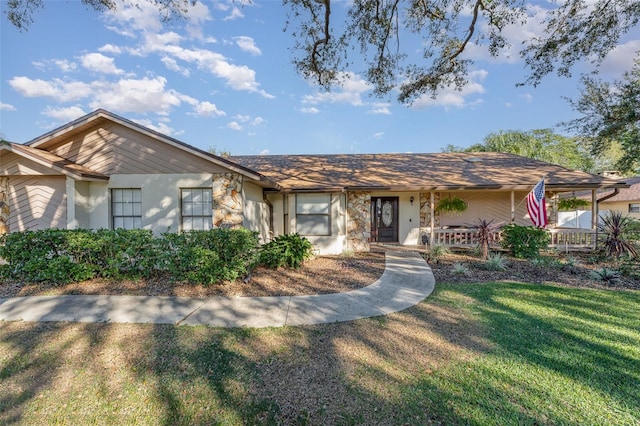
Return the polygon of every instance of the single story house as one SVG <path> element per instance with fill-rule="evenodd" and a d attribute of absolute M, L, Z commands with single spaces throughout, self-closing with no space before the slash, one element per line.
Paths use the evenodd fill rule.
<path fill-rule="evenodd" d="M 543 176 L 550 211 L 557 194 L 585 190 L 590 191 L 595 214 L 598 208 L 597 190 L 628 187 L 624 182 L 510 154 L 483 153 L 293 155 L 240 156 L 222 157 L 201 150 L 107 111 L 100 109 L 23 144 L 0 142 L 0 232 L 57 228 L 145 228 L 157 233 L 219 227 L 245 227 L 258 232 L 264 242 L 280 234 L 296 232 L 308 238 L 322 254 L 369 250 L 371 244 L 385 243 L 407 245 L 437 244 L 472 245 L 468 225 L 480 219 L 529 225 L 525 197 Z M 574 245 L 592 244 L 595 227 L 564 233 L 553 243 Z M 466 211 L 446 214 L 436 209 L 441 200 L 453 197 L 464 201 Z"/>

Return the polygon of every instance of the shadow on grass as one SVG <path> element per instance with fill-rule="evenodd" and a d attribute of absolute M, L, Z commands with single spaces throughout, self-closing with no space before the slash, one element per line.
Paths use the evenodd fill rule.
<path fill-rule="evenodd" d="M 637 308 L 640 304 L 640 293 L 600 291 L 537 285 L 501 283 L 495 284 L 447 286 L 447 291 L 473 298 L 472 308 L 487 331 L 486 339 L 495 347 L 490 354 L 475 361 L 454 364 L 432 376 L 423 376 L 407 389 L 408 406 L 426 408 L 437 414 L 437 418 L 448 423 L 581 424 L 633 424 L 640 421 L 640 359 L 640 318 Z"/>
<path fill-rule="evenodd" d="M 411 309 L 386 316 L 350 322 L 313 326 L 264 329 L 224 329 L 163 325 L 44 323 L 0 323 L 0 423 L 127 423 L 172 425 L 191 424 L 534 424 L 635 423 L 640 409 L 639 294 L 573 289 L 550 286 L 502 283 L 439 286 L 433 296 Z"/>

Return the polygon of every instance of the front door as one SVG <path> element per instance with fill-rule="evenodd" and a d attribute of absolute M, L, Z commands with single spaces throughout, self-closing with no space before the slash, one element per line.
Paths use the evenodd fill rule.
<path fill-rule="evenodd" d="M 398 242 L 398 197 L 371 197 L 371 234 L 373 242 Z"/>

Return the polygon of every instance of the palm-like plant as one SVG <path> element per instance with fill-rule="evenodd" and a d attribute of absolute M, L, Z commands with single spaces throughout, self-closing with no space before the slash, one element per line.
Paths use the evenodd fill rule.
<path fill-rule="evenodd" d="M 614 211 L 606 216 L 601 216 L 601 222 L 598 223 L 598 228 L 602 245 L 601 248 L 606 255 L 618 258 L 623 255 L 627 255 L 631 257 L 638 257 L 639 253 L 639 249 L 633 242 L 628 240 L 625 235 L 626 235 L 633 223 L 634 219 L 628 216 L 623 216 L 622 212 Z"/>
<path fill-rule="evenodd" d="M 467 226 L 474 231 L 474 241 L 479 244 L 482 250 L 482 259 L 487 260 L 489 255 L 489 250 L 491 245 L 498 242 L 497 234 L 504 224 L 502 222 L 498 223 L 494 223 L 494 220 L 479 219 L 474 223 Z"/>

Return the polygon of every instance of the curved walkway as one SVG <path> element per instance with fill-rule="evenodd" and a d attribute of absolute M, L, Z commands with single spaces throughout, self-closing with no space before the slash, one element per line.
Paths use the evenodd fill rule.
<path fill-rule="evenodd" d="M 39 296 L 0 298 L 0 321 L 59 321 L 82 322 L 146 323 L 160 323 L 182 325 L 203 325 L 221 327 L 265 327 L 291 325 L 308 325 L 346 321 L 383 315 L 406 309 L 420 302 L 433 291 L 435 281 L 430 267 L 418 253 L 413 252 L 387 251 L 385 271 L 377 281 L 366 287 L 348 292 L 322 295 L 262 297 L 223 297 L 195 298 L 160 296 L 123 296 L 81 295 Z"/>

